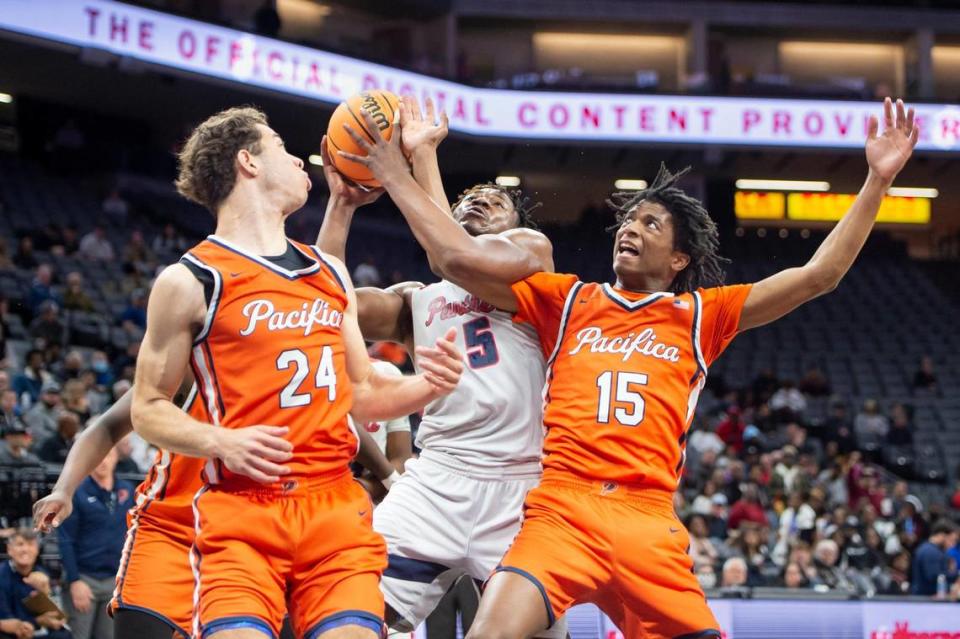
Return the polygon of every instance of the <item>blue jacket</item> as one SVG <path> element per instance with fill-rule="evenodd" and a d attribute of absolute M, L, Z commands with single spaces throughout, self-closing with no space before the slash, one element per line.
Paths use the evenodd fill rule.
<path fill-rule="evenodd" d="M 81 574 L 94 578 L 103 578 L 115 575 L 118 569 L 126 532 L 126 515 L 134 502 L 134 485 L 127 481 L 116 478 L 112 492 L 101 488 L 91 477 L 87 477 L 78 488 L 73 498 L 73 513 L 58 529 L 59 547 L 67 584 L 79 579 Z"/>
<path fill-rule="evenodd" d="M 912 594 L 931 596 L 937 594 L 937 581 L 939 574 L 948 574 L 947 554 L 933 543 L 928 541 L 921 544 L 917 549 L 913 560 L 911 586 Z"/>
<path fill-rule="evenodd" d="M 23 581 L 23 576 L 14 569 L 11 561 L 4 561 L 0 566 L 0 619 L 11 619 L 15 618 L 24 621 L 34 622 L 34 618 L 21 602 L 32 593 L 35 589 Z M 39 571 L 40 567 L 35 567 L 34 571 Z"/>

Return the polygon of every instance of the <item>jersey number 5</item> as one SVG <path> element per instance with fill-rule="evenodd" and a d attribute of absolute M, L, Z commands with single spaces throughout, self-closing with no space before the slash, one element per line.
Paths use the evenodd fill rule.
<path fill-rule="evenodd" d="M 465 342 L 467 349 L 466 353 L 470 368 L 477 369 L 486 367 L 499 363 L 499 355 L 489 319 L 484 316 L 463 324 Z"/>
<path fill-rule="evenodd" d="M 301 385 L 310 373 L 310 364 L 306 353 L 298 349 L 282 351 L 276 361 L 277 370 L 285 370 L 295 366 L 293 377 L 280 394 L 280 408 L 286 408 L 306 406 L 312 402 L 312 394 L 308 392 L 298 393 Z M 333 349 L 329 346 L 323 346 L 321 355 L 314 380 L 314 384 L 317 389 L 327 388 L 327 401 L 333 402 L 336 398 L 336 375 L 333 363 Z"/>
<path fill-rule="evenodd" d="M 634 427 L 640 424 L 644 418 L 645 402 L 643 396 L 632 388 L 636 386 L 646 386 L 648 381 L 648 376 L 642 373 L 605 371 L 598 376 L 596 383 L 599 388 L 598 415 L 597 419 L 598 423 L 605 424 L 609 423 L 611 407 L 614 401 L 618 404 L 630 405 L 629 409 L 622 406 L 614 407 L 613 415 L 617 422 L 623 426 Z M 615 386 L 615 397 L 613 392 Z"/>

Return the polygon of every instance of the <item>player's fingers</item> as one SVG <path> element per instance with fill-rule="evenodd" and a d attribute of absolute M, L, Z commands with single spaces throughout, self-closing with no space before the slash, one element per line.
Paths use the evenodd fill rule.
<path fill-rule="evenodd" d="M 424 359 L 418 363 L 421 369 L 443 380 L 447 383 L 456 384 L 460 377 L 460 373 L 432 360 Z"/>
<path fill-rule="evenodd" d="M 416 97 L 410 96 L 405 98 L 405 100 L 408 100 L 410 105 L 411 119 L 414 120 L 422 120 L 423 118 L 421 108 L 419 102 Z"/>
<path fill-rule="evenodd" d="M 393 125 L 394 129 L 390 139 L 389 144 L 393 146 L 399 146 L 401 141 L 402 131 L 403 130 L 399 112 L 394 113 Z"/>
<path fill-rule="evenodd" d="M 373 146 L 366 138 L 355 131 L 352 127 L 345 123 L 344 122 L 343 128 L 353 140 L 364 152 L 368 153 L 372 150 Z"/>
<path fill-rule="evenodd" d="M 280 480 L 281 477 L 290 471 L 284 467 L 277 465 L 263 459 L 253 458 L 245 465 L 242 473 L 261 483 L 274 483 Z"/>
<path fill-rule="evenodd" d="M 255 455 L 273 462 L 285 462 L 292 458 L 292 452 L 278 449 L 262 443 L 261 445 L 253 450 Z"/>
<path fill-rule="evenodd" d="M 330 155 L 328 145 L 327 136 L 323 135 L 321 142 L 321 147 L 320 152 L 323 164 L 324 170 L 330 170 L 334 168 Z"/>
<path fill-rule="evenodd" d="M 891 99 L 888 96 L 884 101 L 883 109 L 884 113 L 884 128 L 892 128 L 894 124 L 893 117 L 893 107 Z"/>
<path fill-rule="evenodd" d="M 447 114 L 445 111 L 441 111 L 440 116 L 440 123 L 443 129 L 446 130 L 449 128 L 449 119 Z"/>
<path fill-rule="evenodd" d="M 435 124 L 435 119 L 436 115 L 435 110 L 435 106 L 433 100 L 428 96 L 425 101 L 426 114 L 425 118 L 431 125 Z"/>
<path fill-rule="evenodd" d="M 449 392 L 455 389 L 457 385 L 446 381 L 431 373 L 424 373 L 424 377 L 428 383 L 435 388 L 445 392 Z"/>
<path fill-rule="evenodd" d="M 362 156 L 350 153 L 342 150 L 338 150 L 337 153 L 339 156 L 351 161 L 368 166 L 372 163 L 369 156 Z"/>
<path fill-rule="evenodd" d="M 260 441 L 266 442 L 273 447 L 279 450 L 292 451 L 293 445 L 283 437 L 289 433 L 289 427 L 265 426 L 262 425 L 253 427 L 256 431 Z"/>
<path fill-rule="evenodd" d="M 380 144 L 383 140 L 379 127 L 376 122 L 368 111 L 364 109 L 361 109 L 361 117 L 370 136 L 375 144 Z"/>
<path fill-rule="evenodd" d="M 915 146 L 918 143 L 920 127 L 918 126 L 914 126 L 910 134 L 910 138 L 911 148 Z"/>
<path fill-rule="evenodd" d="M 906 116 L 905 107 L 902 99 L 897 98 L 896 103 L 896 126 L 902 130 L 906 128 Z"/>
<path fill-rule="evenodd" d="M 401 125 L 403 125 L 410 121 L 411 121 L 412 117 L 409 104 L 409 98 L 401 98 L 400 101 L 398 111 L 400 115 L 400 121 Z"/>
<path fill-rule="evenodd" d="M 876 116 L 870 116 L 868 120 L 868 126 L 867 135 L 868 139 L 874 139 L 877 137 L 878 129 L 878 120 Z"/>
<path fill-rule="evenodd" d="M 908 109 L 907 114 L 906 131 L 908 135 L 912 135 L 912 133 L 915 127 L 915 109 L 912 107 Z"/>

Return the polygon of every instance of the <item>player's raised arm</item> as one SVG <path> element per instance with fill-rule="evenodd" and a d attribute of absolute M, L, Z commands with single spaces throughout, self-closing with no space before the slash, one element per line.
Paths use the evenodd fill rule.
<path fill-rule="evenodd" d="M 287 429 L 279 425 L 264 426 L 260 425 L 238 429 L 216 428 L 194 419 L 174 404 L 172 400 L 180 385 L 187 366 L 195 337 L 204 323 L 207 312 L 202 285 L 182 264 L 175 264 L 164 270 L 156 281 L 148 303 L 146 331 L 138 357 L 131 409 L 133 428 L 147 441 L 161 448 L 188 456 L 219 458 L 232 471 L 266 483 L 275 482 L 289 470 L 281 464 L 290 458 L 292 447 L 283 437 Z"/>
<path fill-rule="evenodd" d="M 510 285 L 539 271 L 553 271 L 552 245 L 542 233 L 527 228 L 517 228 L 503 233 L 471 236 L 442 208 L 436 204 L 430 196 L 415 180 L 400 148 L 400 136 L 393 135 L 390 142 L 385 141 L 374 131 L 375 141 L 372 145 L 347 126 L 348 132 L 367 155 L 360 156 L 338 151 L 341 156 L 368 166 L 404 215 L 418 241 L 425 249 L 437 274 L 455 283 L 501 309 L 509 311 L 516 310 L 516 302 Z M 370 119 L 365 112 L 363 118 Z"/>
<path fill-rule="evenodd" d="M 771 322 L 788 313 L 804 303 L 833 290 L 847 272 L 862 248 L 875 223 L 882 199 L 895 178 L 910 157 L 920 132 L 914 121 L 914 109 L 905 110 L 902 100 L 896 100 L 896 115 L 893 104 L 888 97 L 884 103 L 884 131 L 878 135 L 878 122 L 874 116 L 870 120 L 866 148 L 866 154 L 869 170 L 864 184 L 850 209 L 827 237 L 805 266 L 785 270 L 754 284 L 745 302 L 738 329 L 745 330 Z"/>
<path fill-rule="evenodd" d="M 453 343 L 453 328 L 444 340 L 438 340 L 434 347 L 417 347 L 415 352 L 418 366 L 424 372 L 418 375 L 397 377 L 379 373 L 371 364 L 357 321 L 357 299 L 347 270 L 341 262 L 331 259 L 345 285 L 348 299 L 341 329 L 346 347 L 347 372 L 354 386 L 354 402 L 350 413 L 357 422 L 389 420 L 416 412 L 432 401 L 453 391 L 463 370 L 462 356 Z"/>
<path fill-rule="evenodd" d="M 400 115 L 399 123 L 403 133 L 401 137 L 401 147 L 405 154 L 410 159 L 414 178 L 436 204 L 449 214 L 451 213 L 449 202 L 443 185 L 437 157 L 437 149 L 448 133 L 448 118 L 445 112 L 436 113 L 432 99 L 428 97 L 425 102 L 425 113 L 422 113 L 416 98 L 406 97 L 401 100 L 399 111 Z"/>

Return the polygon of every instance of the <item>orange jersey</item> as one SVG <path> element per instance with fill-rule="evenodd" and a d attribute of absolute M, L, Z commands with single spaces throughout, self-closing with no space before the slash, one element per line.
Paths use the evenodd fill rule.
<path fill-rule="evenodd" d="M 184 263 L 209 275 L 212 285 L 206 321 L 194 344 L 190 362 L 210 420 L 216 426 L 231 428 L 265 425 L 290 427 L 287 437 L 294 447 L 288 480 L 342 472 L 357 451 L 358 440 L 348 426 L 347 414 L 352 402 L 352 390 L 346 370 L 345 345 L 340 329 L 348 298 L 339 274 L 316 248 L 290 243 L 310 265 L 292 272 L 213 235 L 185 254 Z M 210 483 L 247 483 L 217 462 L 209 462 L 204 472 Z"/>
<path fill-rule="evenodd" d="M 635 294 L 602 284 L 581 282 L 573 275 L 538 273 L 512 286 L 519 306 L 514 321 L 531 323 L 537 330 L 549 366 L 544 391 L 544 424 L 548 431 L 544 444 L 544 475 L 557 470 L 584 478 L 634 486 L 675 491 L 682 470 L 687 433 L 708 368 L 736 335 L 740 314 L 751 285 L 726 286 L 677 295 L 669 293 Z"/>

